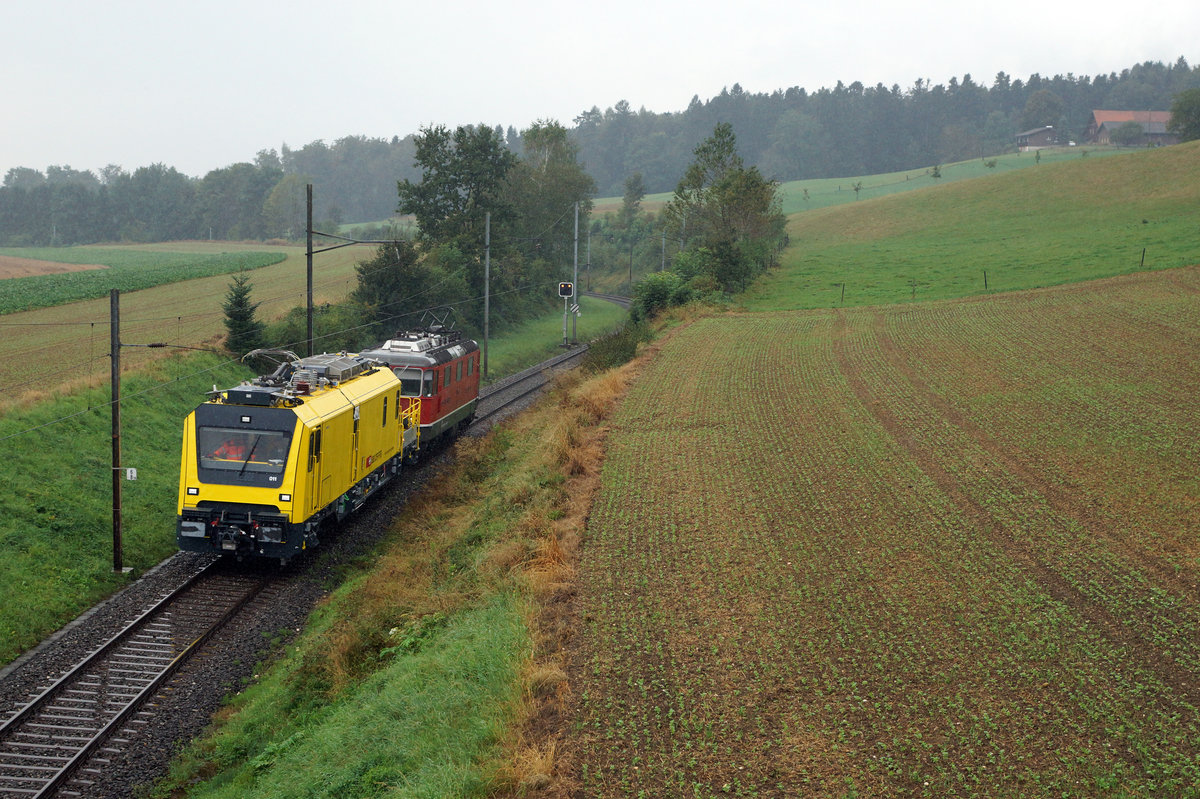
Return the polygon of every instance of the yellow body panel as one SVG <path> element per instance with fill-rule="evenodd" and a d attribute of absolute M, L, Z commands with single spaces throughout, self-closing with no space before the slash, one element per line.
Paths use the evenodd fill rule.
<path fill-rule="evenodd" d="M 185 419 L 177 513 L 200 507 L 200 502 L 277 507 L 291 524 L 300 523 L 334 503 L 369 474 L 416 443 L 419 408 L 400 408 L 400 380 L 386 367 L 300 397 L 297 406 L 285 410 L 296 417 L 285 469 L 277 483 L 270 486 L 243 486 L 199 481 L 196 420 L 195 411 Z M 290 502 L 280 499 L 290 494 Z M 188 487 L 197 492 L 189 496 Z M 275 414 L 285 409 L 270 409 Z"/>

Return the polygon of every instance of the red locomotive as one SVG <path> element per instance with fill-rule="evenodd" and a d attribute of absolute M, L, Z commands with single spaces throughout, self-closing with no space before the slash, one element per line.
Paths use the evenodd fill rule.
<path fill-rule="evenodd" d="M 386 341 L 377 349 L 362 352 L 361 356 L 386 363 L 402 382 L 402 400 L 408 406 L 403 397 L 420 398 L 420 435 L 415 457 L 444 438 L 449 438 L 464 432 L 473 420 L 478 398 L 480 382 L 479 346 L 475 341 L 463 338 L 461 332 L 447 329 L 439 324 L 425 328 L 405 331 Z"/>

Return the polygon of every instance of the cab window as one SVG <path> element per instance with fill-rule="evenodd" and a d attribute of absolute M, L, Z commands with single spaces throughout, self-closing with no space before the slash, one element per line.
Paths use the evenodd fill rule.
<path fill-rule="evenodd" d="M 401 382 L 401 395 L 407 397 L 417 397 L 421 396 L 422 379 L 422 374 L 421 370 L 412 368 L 404 368 L 395 370 L 395 371 Z"/>
<path fill-rule="evenodd" d="M 197 442 L 199 463 L 202 468 L 237 472 L 257 472 L 275 474 L 281 473 L 285 467 L 290 443 L 290 435 L 280 431 L 250 430 L 242 428 L 200 427 L 197 432 Z"/>

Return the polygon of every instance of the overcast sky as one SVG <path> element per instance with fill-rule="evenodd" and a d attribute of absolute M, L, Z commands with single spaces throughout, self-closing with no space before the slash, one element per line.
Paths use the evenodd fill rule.
<path fill-rule="evenodd" d="M 423 126 L 481 123 L 522 128 L 539 119 L 554 119 L 568 127 L 581 111 L 627 100 L 633 108 L 664 112 L 684 110 L 694 94 L 706 101 L 737 82 L 749 93 L 799 86 L 812 91 L 844 81 L 910 88 L 918 77 L 940 84 L 965 74 L 989 87 L 999 70 L 1024 81 L 1031 73 L 1091 75 L 1121 70 L 1143 61 L 1200 61 L 1200 1 L 1171 0 L 1111 5 L 982 3 L 977 0 L 919 0 L 885 4 L 864 0 L 689 0 L 603 0 L 591 3 L 533 0 L 365 0 L 264 2 L 260 0 L 0 0 L 0 119 L 0 177 L 13 166 L 63 165 L 96 171 L 111 163 L 129 170 L 159 162 L 193 176 L 253 158 L 258 151 L 356 135 L 387 138 L 415 133 Z"/>

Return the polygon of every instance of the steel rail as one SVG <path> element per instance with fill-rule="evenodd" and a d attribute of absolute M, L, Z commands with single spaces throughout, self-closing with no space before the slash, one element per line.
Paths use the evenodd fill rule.
<path fill-rule="evenodd" d="M 480 391 L 480 407 L 484 400 L 501 393 L 515 390 L 517 393 L 507 398 L 495 407 L 484 410 L 478 409 L 470 427 L 474 427 L 495 415 L 514 403 L 542 388 L 548 381 L 546 373 L 572 360 L 582 357 L 587 352 L 587 346 L 583 345 L 571 351 L 554 357 L 538 365 L 489 386 L 487 392 Z M 526 388 L 516 388 L 523 383 L 529 383 Z"/>
<path fill-rule="evenodd" d="M 88 728 L 80 728 L 79 743 L 71 747 L 63 745 L 56 748 L 70 750 L 45 759 L 51 766 L 38 765 L 36 755 L 27 755 L 21 763 L 12 763 L 12 754 L 4 755 L 6 766 L 23 774 L 10 778 L 14 782 L 32 784 L 37 787 L 17 788 L 0 787 L 0 794 L 40 799 L 51 796 L 73 778 L 77 770 L 154 695 L 173 674 L 268 584 L 269 579 L 263 578 L 240 590 L 241 596 L 214 620 L 204 621 L 201 633 L 181 647 L 166 664 L 142 669 L 138 680 L 147 680 L 142 687 L 128 686 L 134 693 L 123 698 L 121 706 L 113 711 L 106 723 L 102 718 L 93 719 L 104 726 L 94 732 Z M 17 712 L 0 727 L 0 737 L 18 733 L 20 728 L 46 709 L 93 668 L 103 664 L 105 657 L 117 652 L 120 646 L 148 627 L 153 620 L 164 613 L 188 591 L 195 588 L 216 561 L 212 561 L 128 625 Z M 48 779 L 28 773 L 55 771 Z M 82 722 L 93 720 L 81 717 L 67 717 Z M 97 706 L 102 697 L 97 693 Z"/>

